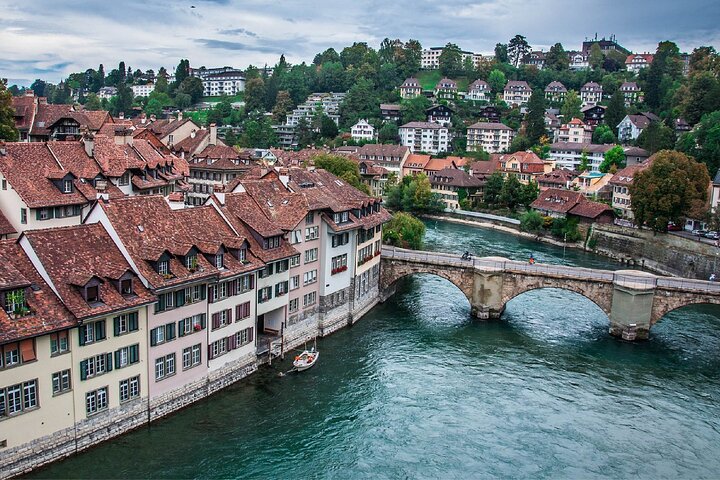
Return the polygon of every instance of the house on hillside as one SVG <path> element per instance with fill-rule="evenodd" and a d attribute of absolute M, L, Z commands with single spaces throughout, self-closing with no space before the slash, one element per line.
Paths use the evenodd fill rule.
<path fill-rule="evenodd" d="M 451 118 L 454 111 L 453 109 L 445 105 L 436 105 L 431 107 L 426 110 L 427 121 L 432 123 L 436 123 L 443 126 L 450 126 L 451 122 Z"/>
<path fill-rule="evenodd" d="M 641 53 L 639 54 L 629 54 L 625 61 L 625 64 L 627 71 L 637 74 L 643 69 L 650 66 L 653 60 L 653 55 L 649 53 Z"/>
<path fill-rule="evenodd" d="M 602 86 L 595 82 L 586 82 L 581 88 L 580 93 L 580 97 L 583 105 L 596 104 L 602 101 L 603 91 Z"/>
<path fill-rule="evenodd" d="M 637 103 L 642 103 L 644 99 L 644 95 L 641 89 L 636 82 L 624 82 L 619 89 L 623 94 L 625 106 L 628 107 Z"/>
<path fill-rule="evenodd" d="M 436 99 L 441 99 L 454 100 L 457 96 L 458 90 L 457 83 L 453 80 L 446 78 L 442 78 L 435 87 L 434 92 Z"/>
<path fill-rule="evenodd" d="M 595 104 L 589 104 L 581 108 L 581 113 L 582 111 L 584 117 L 583 120 L 586 124 L 592 127 L 596 127 L 603 122 L 605 113 L 606 107 L 601 105 Z"/>
<path fill-rule="evenodd" d="M 380 104 L 380 112 L 381 118 L 385 121 L 395 122 L 399 122 L 402 116 L 401 110 L 401 106 L 397 104 Z"/>
<path fill-rule="evenodd" d="M 573 118 L 568 123 L 564 124 L 557 130 L 557 134 L 554 140 L 556 142 L 587 143 L 591 143 L 592 139 L 592 128 L 588 126 L 581 120 L 577 118 Z"/>
<path fill-rule="evenodd" d="M 613 223 L 614 219 L 614 213 L 612 208 L 607 204 L 595 202 L 586 199 L 584 195 L 580 192 L 552 188 L 548 188 L 540 193 L 539 197 L 529 206 L 534 210 L 546 216 L 557 218 L 577 218 L 579 222 L 587 224 L 596 223 Z"/>
<path fill-rule="evenodd" d="M 364 119 L 360 119 L 358 122 L 351 127 L 351 136 L 353 140 L 360 141 L 371 141 L 375 139 L 375 128 Z"/>
<path fill-rule="evenodd" d="M 489 101 L 492 99 L 492 95 L 490 87 L 488 83 L 482 80 L 478 79 L 469 85 L 467 94 L 465 98 L 469 100 L 482 101 Z"/>
<path fill-rule="evenodd" d="M 553 81 L 547 85 L 544 91 L 546 100 L 557 103 L 563 102 L 567 93 L 567 89 L 561 82 L 557 81 Z"/>
<path fill-rule="evenodd" d="M 501 123 L 479 122 L 472 125 L 467 128 L 467 151 L 478 151 L 482 150 L 491 153 L 499 153 L 508 149 L 516 133 L 509 127 Z"/>
<path fill-rule="evenodd" d="M 403 99 L 410 99 L 418 96 L 422 94 L 422 88 L 418 80 L 414 76 L 406 79 L 400 87 L 400 97 Z"/>
<path fill-rule="evenodd" d="M 518 107 L 527 104 L 532 94 L 532 89 L 526 81 L 509 80 L 504 88 L 503 99 L 510 107 Z"/>
<path fill-rule="evenodd" d="M 447 152 L 449 148 L 449 144 L 450 140 L 448 128 L 435 123 L 425 122 L 411 122 L 403 125 L 399 129 L 399 133 L 402 145 L 408 147 L 412 153 L 423 152 L 433 154 L 437 154 L 441 152 Z"/>
<path fill-rule="evenodd" d="M 478 191 L 483 187 L 484 182 L 477 177 L 471 176 L 463 170 L 459 170 L 454 168 L 446 168 L 441 170 L 433 172 L 429 176 L 431 187 L 431 191 L 439 195 L 446 208 L 454 210 L 460 208 L 460 201 L 467 200 L 472 201 L 478 197 Z"/>
<path fill-rule="evenodd" d="M 537 178 L 543 174 L 545 169 L 545 163 L 533 152 L 516 152 L 512 154 L 504 154 L 499 157 L 500 163 L 500 170 L 504 177 L 515 176 L 523 184 L 527 184 L 533 181 L 537 181 Z"/>
<path fill-rule="evenodd" d="M 658 116 L 650 112 L 642 112 L 644 113 L 630 115 L 626 115 L 617 127 L 618 131 L 618 140 L 623 143 L 628 143 L 637 139 L 644 129 L 648 127 L 651 122 L 657 121 L 657 122 L 661 121 Z"/>

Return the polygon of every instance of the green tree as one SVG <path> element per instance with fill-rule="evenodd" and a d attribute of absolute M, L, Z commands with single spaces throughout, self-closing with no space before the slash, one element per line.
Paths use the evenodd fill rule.
<path fill-rule="evenodd" d="M 598 43 L 593 43 L 590 49 L 588 60 L 590 65 L 593 70 L 600 70 L 603 64 L 604 58 L 602 51 Z"/>
<path fill-rule="evenodd" d="M 698 72 L 689 79 L 687 87 L 677 94 L 681 97 L 677 99 L 684 118 L 689 124 L 694 125 L 706 114 L 720 109 L 720 82 L 716 76 L 710 72 Z"/>
<path fill-rule="evenodd" d="M 321 137 L 328 139 L 334 139 L 338 134 L 338 129 L 335 121 L 325 114 L 323 114 L 320 119 L 320 133 Z"/>
<path fill-rule="evenodd" d="M 528 138 L 524 135 L 516 135 L 513 139 L 508 150 L 508 151 L 512 153 L 520 151 L 525 151 L 531 148 L 532 144 Z"/>
<path fill-rule="evenodd" d="M 432 104 L 428 98 L 424 96 L 418 96 L 411 99 L 401 101 L 402 113 L 403 122 L 426 121 L 427 117 L 426 110 L 431 107 Z"/>
<path fill-rule="evenodd" d="M 362 183 L 359 171 L 358 164 L 349 158 L 340 155 L 322 154 L 314 157 L 314 163 L 316 168 L 323 169 L 344 180 L 349 184 L 370 196 L 370 191 L 368 186 Z"/>
<path fill-rule="evenodd" d="M 501 173 L 497 171 L 488 177 L 483 193 L 483 201 L 488 205 L 497 205 L 501 202 L 500 197 L 505 181 Z"/>
<path fill-rule="evenodd" d="M 575 90 L 570 90 L 566 95 L 565 99 L 561 107 L 561 113 L 563 117 L 563 122 L 568 122 L 575 118 L 582 118 L 581 107 L 582 101 Z"/>
<path fill-rule="evenodd" d="M 666 150 L 673 149 L 675 144 L 675 135 L 672 129 L 661 122 L 657 121 L 652 121 L 641 133 L 637 140 L 637 145 L 642 148 L 652 153 L 662 150 Z"/>
<path fill-rule="evenodd" d="M 604 120 L 607 126 L 614 132 L 616 132 L 619 124 L 626 115 L 626 108 L 624 102 L 624 96 L 621 91 L 617 90 L 612 96 L 609 102 L 605 113 Z"/>
<path fill-rule="evenodd" d="M 626 156 L 624 151 L 621 146 L 618 145 L 605 152 L 603 160 L 599 166 L 599 171 L 603 173 L 607 173 L 611 171 L 613 167 L 617 170 L 625 167 L 626 160 Z"/>
<path fill-rule="evenodd" d="M 569 58 L 561 43 L 555 43 L 549 50 L 545 57 L 545 68 L 557 71 L 563 71 L 569 69 Z"/>
<path fill-rule="evenodd" d="M 161 68 L 158 73 L 155 84 L 155 88 L 153 92 L 162 93 L 167 93 L 169 89 L 167 78 L 167 74 L 164 68 Z"/>
<path fill-rule="evenodd" d="M 285 121 L 288 113 L 293 109 L 294 103 L 290 95 L 289 91 L 285 90 L 280 90 L 277 94 L 274 106 L 272 110 L 273 120 L 277 123 L 281 123 Z"/>
<path fill-rule="evenodd" d="M 185 59 L 181 59 L 175 71 L 175 85 L 178 86 L 187 78 L 189 77 L 189 68 L 190 70 L 189 60 Z"/>
<path fill-rule="evenodd" d="M 7 79 L 0 79 L 0 140 L 10 141 L 13 142 L 19 140 L 19 133 L 15 125 L 15 118 L 14 120 L 15 111 L 12 105 L 12 96 L 7 87 Z"/>
<path fill-rule="evenodd" d="M 497 43 L 494 49 L 494 53 L 495 59 L 498 63 L 509 63 L 508 50 L 508 44 Z"/>
<path fill-rule="evenodd" d="M 522 231 L 536 233 L 542 230 L 544 223 L 544 217 L 538 212 L 533 210 L 529 211 L 522 215 L 521 219 L 520 228 Z"/>
<path fill-rule="evenodd" d="M 393 122 L 388 122 L 381 127 L 378 133 L 378 143 L 388 143 L 392 144 L 394 143 L 398 143 L 399 139 L 398 132 L 398 126 Z"/>
<path fill-rule="evenodd" d="M 243 132 L 240 138 L 239 145 L 246 148 L 268 148 L 277 145 L 277 137 L 268 119 L 261 115 L 256 115 L 248 118 L 243 124 Z"/>
<path fill-rule="evenodd" d="M 490 73 L 487 80 L 488 85 L 491 87 L 491 91 L 495 94 L 497 94 L 503 91 L 507 81 L 505 74 L 501 71 L 497 69 L 493 69 Z"/>
<path fill-rule="evenodd" d="M 371 82 L 365 79 L 360 79 L 351 87 L 341 105 L 340 110 L 340 120 L 342 128 L 348 128 L 355 124 L 359 119 L 364 118 L 369 120 L 377 116 L 378 106 L 378 102 L 375 89 Z"/>
<path fill-rule="evenodd" d="M 192 100 L 191 95 L 179 92 L 175 95 L 174 100 L 174 106 L 180 109 L 184 109 L 189 108 L 192 104 Z"/>
<path fill-rule="evenodd" d="M 122 113 L 129 116 L 132 110 L 133 100 L 132 90 L 126 83 L 122 82 L 117 87 L 118 91 L 117 95 L 111 99 L 111 112 L 115 117 Z"/>
<path fill-rule="evenodd" d="M 586 150 L 583 150 L 581 156 L 581 160 L 578 168 L 581 173 L 589 170 L 590 166 L 588 155 Z"/>
<path fill-rule="evenodd" d="M 177 91 L 184 94 L 189 95 L 193 104 L 199 102 L 203 96 L 204 88 L 201 79 L 196 77 L 186 77 L 181 83 L 180 81 Z"/>
<path fill-rule="evenodd" d="M 521 203 L 521 199 L 523 186 L 515 175 L 509 175 L 507 179 L 504 182 L 500 195 L 500 203 L 514 211 L 517 206 Z"/>
<path fill-rule="evenodd" d="M 95 111 L 101 110 L 101 104 L 100 100 L 96 94 L 91 92 L 87 95 L 84 107 L 86 110 Z"/>
<path fill-rule="evenodd" d="M 525 133 L 530 143 L 534 145 L 539 143 L 541 138 L 547 135 L 544 118 L 546 105 L 544 93 L 542 89 L 536 88 L 533 92 L 528 103 L 528 111 L 526 121 L 526 128 Z"/>
<path fill-rule="evenodd" d="M 531 179 L 528 183 L 522 186 L 519 195 L 519 203 L 523 205 L 526 209 L 529 208 L 530 204 L 535 201 L 538 197 L 540 191 L 538 183 Z"/>
<path fill-rule="evenodd" d="M 327 62 L 340 62 L 340 56 L 334 48 L 329 48 L 323 52 L 318 54 L 314 57 L 313 64 L 317 65 L 321 65 Z"/>
<path fill-rule="evenodd" d="M 706 166 L 679 152 L 664 150 L 656 154 L 655 159 L 648 168 L 636 174 L 630 189 L 632 200 L 632 209 L 636 220 L 640 225 L 644 224 L 656 231 L 665 232 L 669 222 L 680 223 L 682 217 L 688 216 L 697 218 L 705 208 L 710 180 Z"/>
<path fill-rule="evenodd" d="M 265 88 L 263 78 L 257 77 L 246 81 L 245 90 L 244 92 L 245 108 L 247 112 L 258 111 L 262 111 L 264 107 Z"/>
<path fill-rule="evenodd" d="M 404 248 L 409 248 L 418 250 L 422 247 L 422 243 L 426 228 L 423 222 L 408 213 L 401 212 L 397 212 L 383 228 L 383 243 Z"/>
<path fill-rule="evenodd" d="M 149 99 L 144 109 L 144 113 L 149 116 L 154 115 L 158 118 L 162 113 L 163 106 L 158 99 L 154 98 L 153 99 Z"/>
<path fill-rule="evenodd" d="M 522 61 L 530 52 L 530 47 L 525 37 L 518 34 L 509 41 L 507 48 L 508 57 L 512 65 L 518 68 Z"/>
<path fill-rule="evenodd" d="M 709 171 L 715 173 L 720 167 L 720 111 L 716 111 L 705 115 L 691 132 L 688 132 L 681 137 L 678 143 L 678 149 L 706 165 Z"/>
<path fill-rule="evenodd" d="M 598 125 L 593 133 L 592 139 L 593 143 L 598 144 L 611 144 L 616 142 L 616 138 L 611 128 L 608 125 L 602 124 Z"/>
<path fill-rule="evenodd" d="M 679 61 L 679 49 L 675 43 L 668 41 L 664 41 L 659 43 L 656 53 L 653 57 L 653 61 L 648 69 L 645 82 L 644 90 L 645 94 L 644 99 L 645 103 L 650 107 L 654 109 L 658 109 L 668 88 L 668 84 L 663 81 L 665 76 L 673 77 L 678 75 Z"/>
<path fill-rule="evenodd" d="M 457 76 L 462 70 L 462 53 L 460 48 L 455 44 L 451 43 L 447 43 L 443 49 L 438 59 L 439 69 L 444 76 Z"/>

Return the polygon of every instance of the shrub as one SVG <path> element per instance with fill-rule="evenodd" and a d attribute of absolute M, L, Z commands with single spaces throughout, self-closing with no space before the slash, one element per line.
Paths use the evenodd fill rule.
<path fill-rule="evenodd" d="M 522 231 L 531 232 L 539 232 L 543 228 L 544 224 L 544 220 L 542 216 L 536 211 L 529 211 L 522 215 L 520 223 L 520 227 Z"/>

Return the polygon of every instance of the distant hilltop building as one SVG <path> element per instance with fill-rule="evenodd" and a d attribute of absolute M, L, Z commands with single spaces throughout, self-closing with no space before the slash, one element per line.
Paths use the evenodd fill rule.
<path fill-rule="evenodd" d="M 429 70 L 438 69 L 439 67 L 439 59 L 444 47 L 432 47 L 427 49 L 423 49 L 421 56 L 421 68 Z M 467 58 L 471 58 L 476 67 L 481 63 L 484 57 L 482 54 L 468 51 L 461 51 L 461 61 L 464 62 Z"/>
<path fill-rule="evenodd" d="M 616 38 L 616 37 L 613 33 L 608 40 L 604 37 L 598 40 L 597 33 L 594 39 L 588 39 L 586 38 L 582 45 L 582 54 L 589 54 L 593 44 L 598 44 L 600 48 L 603 53 L 607 53 L 610 51 L 617 51 L 622 53 L 626 55 L 630 54 L 630 51 L 618 44 Z"/>

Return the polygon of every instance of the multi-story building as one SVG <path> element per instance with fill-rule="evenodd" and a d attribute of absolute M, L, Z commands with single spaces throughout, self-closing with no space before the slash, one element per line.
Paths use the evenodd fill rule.
<path fill-rule="evenodd" d="M 468 90 L 466 98 L 467 99 L 478 101 L 489 101 L 492 99 L 492 95 L 490 87 L 488 83 L 482 80 L 476 80 L 468 86 Z"/>
<path fill-rule="evenodd" d="M 297 126 L 301 119 L 305 119 L 309 123 L 318 112 L 322 112 L 338 124 L 340 116 L 340 106 L 345 97 L 346 93 L 331 93 L 314 93 L 308 96 L 307 100 L 303 104 L 299 105 L 287 117 L 285 124 L 291 126 Z"/>
<path fill-rule="evenodd" d="M 640 54 L 630 54 L 625 61 L 625 64 L 627 71 L 632 72 L 636 74 L 644 68 L 649 67 L 653 60 L 653 55 L 649 53 L 642 53 Z"/>
<path fill-rule="evenodd" d="M 434 90 L 434 94 L 437 99 L 443 99 L 452 100 L 457 97 L 458 89 L 457 84 L 454 80 L 446 78 L 442 78 L 436 85 Z"/>
<path fill-rule="evenodd" d="M 546 100 L 557 103 L 563 102 L 567 93 L 567 89 L 561 82 L 557 81 L 553 81 L 547 85 L 544 91 Z"/>
<path fill-rule="evenodd" d="M 545 53 L 542 51 L 531 51 L 522 61 L 523 65 L 533 66 L 540 70 L 544 69 L 545 61 Z"/>
<path fill-rule="evenodd" d="M 564 124 L 559 128 L 555 137 L 555 142 L 584 143 L 591 143 L 592 139 L 592 128 L 588 126 L 581 120 L 577 118 L 573 118 L 568 123 Z"/>
<path fill-rule="evenodd" d="M 426 70 L 439 69 L 439 59 L 444 47 L 432 47 L 428 49 L 423 49 L 421 56 L 421 68 Z M 476 68 L 483 62 L 484 58 L 482 54 L 465 51 L 461 51 L 461 62 L 465 62 L 469 57 Z"/>
<path fill-rule="evenodd" d="M 382 166 L 376 165 L 374 161 L 366 160 L 360 160 L 358 163 L 359 171 L 362 182 L 370 188 L 371 195 L 375 197 L 382 197 L 385 193 L 386 184 L 389 176 L 389 171 Z"/>
<path fill-rule="evenodd" d="M 491 153 L 497 153 L 508 150 L 515 134 L 514 130 L 501 123 L 478 122 L 468 127 L 467 132 L 467 147 L 468 151 L 478 151 L 482 150 Z"/>
<path fill-rule="evenodd" d="M 597 104 L 602 100 L 603 90 L 601 85 L 595 82 L 586 82 L 581 88 L 580 92 L 580 96 L 581 100 L 584 105 L 593 104 Z"/>
<path fill-rule="evenodd" d="M 637 103 L 641 103 L 644 99 L 644 95 L 642 91 L 636 82 L 624 82 L 619 88 L 620 92 L 622 92 L 624 98 L 625 106 L 628 107 Z"/>
<path fill-rule="evenodd" d="M 446 208 L 454 210 L 460 208 L 461 190 L 466 199 L 472 202 L 478 190 L 482 188 L 484 182 L 478 178 L 470 175 L 463 170 L 452 168 L 444 168 L 444 169 L 431 173 L 429 177 L 432 192 L 438 194 Z"/>
<path fill-rule="evenodd" d="M 102 100 L 103 99 L 109 100 L 113 97 L 117 95 L 118 91 L 119 90 L 115 87 L 111 86 L 104 86 L 99 89 L 97 93 L 98 98 Z"/>
<path fill-rule="evenodd" d="M 601 123 L 604 119 L 606 107 L 601 105 L 595 104 L 589 104 L 581 108 L 584 118 L 584 123 L 592 127 L 595 127 Z"/>
<path fill-rule="evenodd" d="M 526 81 L 509 80 L 504 88 L 503 99 L 508 105 L 518 107 L 527 104 L 532 94 L 532 89 Z"/>
<path fill-rule="evenodd" d="M 238 70 L 231 70 L 207 75 L 202 77 L 203 89 L 203 96 L 220 96 L 225 95 L 232 96 L 236 95 L 240 92 L 244 91 L 245 87 L 245 77 L 243 72 Z"/>
<path fill-rule="evenodd" d="M 353 140 L 360 141 L 371 141 L 375 139 L 375 128 L 364 119 L 360 119 L 358 122 L 351 127 L 351 136 Z"/>
<path fill-rule="evenodd" d="M 399 131 L 401 145 L 408 147 L 411 152 L 424 152 L 434 154 L 448 151 L 449 141 L 449 133 L 448 128 L 435 123 L 425 122 L 411 122 L 400 126 Z"/>
<path fill-rule="evenodd" d="M 418 96 L 422 94 L 422 88 L 418 80 L 413 77 L 409 77 L 411 78 L 407 78 L 399 88 L 400 92 L 400 97 L 403 99 L 410 99 Z"/>
<path fill-rule="evenodd" d="M 545 173 L 545 162 L 538 157 L 534 152 L 514 152 L 516 153 L 501 155 L 499 158 L 499 169 L 504 177 L 514 176 L 523 184 L 527 184 L 533 181 L 537 182 L 537 178 Z"/>
<path fill-rule="evenodd" d="M 661 120 L 658 116 L 650 112 L 643 112 L 643 113 L 631 115 L 626 115 L 617 127 L 618 131 L 618 140 L 622 143 L 628 143 L 637 139 L 645 128 L 649 126 L 651 122 L 660 122 Z"/>
<path fill-rule="evenodd" d="M 633 182 L 635 175 L 649 166 L 649 163 L 644 163 L 625 167 L 614 174 L 609 183 L 612 188 L 612 207 L 619 212 L 619 216 L 623 219 L 632 221 L 634 217 L 629 189 Z"/>
<path fill-rule="evenodd" d="M 569 60 L 569 68 L 572 70 L 585 70 L 589 69 L 589 54 L 578 51 L 568 51 L 567 53 Z"/>
<path fill-rule="evenodd" d="M 155 83 L 149 83 L 142 85 L 134 85 L 131 87 L 133 92 L 133 97 L 146 97 L 150 95 L 154 91 L 155 87 Z"/>
<path fill-rule="evenodd" d="M 440 104 L 441 105 L 435 105 L 431 107 L 426 110 L 427 121 L 432 123 L 436 123 L 443 126 L 450 126 L 452 117 L 454 110 L 448 106 Z"/>
<path fill-rule="evenodd" d="M 392 122 L 400 122 L 402 115 L 402 110 L 401 105 L 397 104 L 386 104 L 382 103 L 379 107 L 380 107 L 380 114 L 381 118 L 385 121 Z"/>
<path fill-rule="evenodd" d="M 403 165 L 410 154 L 410 150 L 407 146 L 387 144 L 364 144 L 357 152 L 357 157 L 361 160 L 368 160 L 373 162 L 377 166 L 383 167 L 389 171 L 394 173 L 401 177 Z"/>
<path fill-rule="evenodd" d="M 579 171 L 583 156 L 586 155 L 591 172 L 598 172 L 600 165 L 604 159 L 604 154 L 616 145 L 611 144 L 603 145 L 584 143 L 557 142 L 550 145 L 549 159 L 554 162 L 557 168 Z"/>

